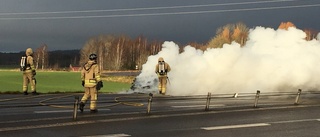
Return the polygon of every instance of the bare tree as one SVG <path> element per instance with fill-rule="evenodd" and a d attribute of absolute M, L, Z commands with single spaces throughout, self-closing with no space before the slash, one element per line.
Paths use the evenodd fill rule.
<path fill-rule="evenodd" d="M 154 41 L 152 42 L 151 43 L 149 47 L 150 47 L 150 55 L 154 55 L 158 53 L 160 50 L 161 52 L 161 45 L 163 42 Z"/>
<path fill-rule="evenodd" d="M 47 63 L 48 59 L 48 55 L 47 46 L 48 45 L 44 44 L 42 46 L 42 70 L 47 66 L 48 62 Z"/>
<path fill-rule="evenodd" d="M 216 33 L 216 36 L 209 41 L 207 47 L 214 48 L 222 48 L 223 44 L 228 43 L 230 44 L 231 42 L 230 33 L 232 29 L 232 25 L 229 24 L 223 27 L 219 28 L 218 29 Z"/>
<path fill-rule="evenodd" d="M 113 64 L 111 68 L 114 70 L 120 70 L 123 64 L 123 60 L 125 45 L 128 39 L 129 38 L 123 35 L 122 35 L 120 36 L 115 39 L 111 48 L 111 56 L 112 60 L 110 60 L 109 64 Z"/>
<path fill-rule="evenodd" d="M 249 31 L 245 24 L 241 23 L 236 23 L 238 24 L 228 24 L 218 29 L 215 37 L 210 40 L 207 45 L 207 47 L 214 48 L 222 48 L 223 44 L 229 44 L 233 41 L 234 41 L 238 43 L 242 46 L 244 45 L 247 40 L 248 35 Z"/>
<path fill-rule="evenodd" d="M 161 50 L 161 42 L 154 42 L 148 45 L 146 38 L 141 35 L 134 40 L 131 40 L 128 36 L 122 35 L 118 36 L 110 35 L 99 35 L 101 36 L 91 38 L 87 41 L 83 47 L 80 52 L 80 64 L 84 64 L 88 59 L 89 54 L 94 53 L 98 54 L 98 62 L 101 70 L 107 69 L 108 70 L 120 70 L 125 68 L 128 69 L 135 69 L 136 65 L 140 68 L 146 62 L 149 55 L 155 54 Z"/>
<path fill-rule="evenodd" d="M 81 50 L 80 53 L 80 64 L 85 64 L 87 62 L 88 58 L 91 53 L 96 53 L 97 49 L 97 42 L 96 38 L 90 38 L 85 44 Z"/>
<path fill-rule="evenodd" d="M 206 50 L 207 46 L 204 45 L 196 42 L 190 42 L 187 44 L 197 49 L 199 49 L 203 51 Z"/>
<path fill-rule="evenodd" d="M 311 29 L 305 29 L 304 31 L 306 34 L 306 38 L 304 38 L 308 41 L 310 41 L 314 39 L 317 39 L 317 36 L 319 32 L 315 30 Z"/>
<path fill-rule="evenodd" d="M 236 23 L 231 37 L 232 39 L 233 40 L 238 43 L 242 46 L 244 46 L 248 38 L 249 30 L 249 28 L 243 23 L 237 23 L 237 25 Z"/>
<path fill-rule="evenodd" d="M 34 54 L 34 57 L 35 61 L 34 59 L 35 64 L 35 68 L 38 69 L 40 60 L 41 53 L 41 49 L 39 48 L 37 48 Z"/>
<path fill-rule="evenodd" d="M 296 28 L 296 26 L 291 22 L 281 22 L 281 23 L 278 28 L 279 29 L 283 29 L 288 30 L 289 27 L 293 27 Z"/>
<path fill-rule="evenodd" d="M 39 48 L 37 48 L 34 56 L 35 56 L 36 69 L 40 68 L 39 67 L 40 64 L 41 66 L 41 68 L 42 70 L 46 68 L 45 67 L 49 64 L 48 59 L 49 61 L 48 57 L 48 53 L 47 46 L 46 44 L 42 44 Z"/>
<path fill-rule="evenodd" d="M 110 48 L 115 38 L 113 35 L 99 35 L 101 36 L 91 38 L 87 41 L 83 47 L 80 52 L 80 64 L 84 64 L 88 60 L 88 56 L 93 53 L 97 54 L 98 58 L 99 67 L 100 70 L 104 70 L 107 66 L 106 62 L 110 52 L 109 48 Z"/>
<path fill-rule="evenodd" d="M 100 37 L 99 35 L 98 42 L 99 44 L 97 45 L 99 46 L 98 49 L 97 54 L 98 52 L 98 56 L 99 58 L 98 59 L 100 70 L 104 70 L 106 66 L 105 61 L 106 63 L 107 58 L 110 53 L 109 52 L 110 47 L 111 47 L 113 42 L 114 42 L 115 37 L 112 35 L 101 35 Z"/>
<path fill-rule="evenodd" d="M 150 55 L 147 48 L 147 39 L 141 35 L 137 38 L 136 39 L 134 43 L 135 43 L 136 53 L 136 57 L 135 62 L 138 67 L 141 68 L 142 66 L 146 61 L 148 56 Z"/>

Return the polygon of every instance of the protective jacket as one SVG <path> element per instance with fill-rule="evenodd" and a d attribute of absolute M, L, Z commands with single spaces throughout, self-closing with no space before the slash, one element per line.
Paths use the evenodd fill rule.
<path fill-rule="evenodd" d="M 82 81 L 84 81 L 85 82 L 84 87 L 95 87 L 99 81 L 101 81 L 99 68 L 98 67 L 97 63 L 94 61 L 91 60 L 87 62 L 83 67 L 81 71 L 81 77 Z"/>
<path fill-rule="evenodd" d="M 26 69 L 24 72 L 29 73 L 30 72 L 34 72 L 35 71 L 35 67 L 33 57 L 32 58 L 33 52 L 31 48 L 28 48 L 26 51 L 27 60 L 26 63 L 27 64 Z"/>

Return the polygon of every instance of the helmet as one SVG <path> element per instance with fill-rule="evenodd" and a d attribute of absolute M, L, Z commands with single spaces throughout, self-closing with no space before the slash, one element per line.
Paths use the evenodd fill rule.
<path fill-rule="evenodd" d="M 158 62 L 164 62 L 164 59 L 161 57 L 159 57 Z"/>
<path fill-rule="evenodd" d="M 26 54 L 27 56 L 31 56 L 33 54 L 33 50 L 31 48 L 27 48 L 26 50 Z"/>
<path fill-rule="evenodd" d="M 97 55 L 93 53 L 89 55 L 89 59 L 92 60 L 96 60 L 97 59 Z"/>

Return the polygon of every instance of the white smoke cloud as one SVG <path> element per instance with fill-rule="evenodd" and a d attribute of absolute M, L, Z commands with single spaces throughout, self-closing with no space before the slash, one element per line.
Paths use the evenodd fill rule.
<path fill-rule="evenodd" d="M 258 90 L 265 92 L 280 92 L 297 91 L 297 89 L 310 90 L 320 90 L 320 44 L 319 40 L 307 41 L 303 39 L 307 36 L 303 31 L 295 28 L 290 28 L 286 30 L 279 29 L 275 30 L 271 28 L 258 27 L 251 29 L 249 35 L 249 40 L 242 49 L 238 43 L 226 44 L 221 49 L 208 49 L 204 52 L 189 46 L 185 47 L 182 53 L 179 53 L 179 46 L 172 42 L 165 42 L 161 51 L 157 55 L 149 56 L 147 61 L 143 66 L 141 74 L 137 77 L 136 84 L 147 89 L 140 88 L 136 89 L 146 92 L 157 92 L 157 76 L 155 73 L 155 66 L 159 57 L 163 57 L 166 62 L 170 65 L 172 70 L 168 75 L 169 79 L 167 94 L 172 95 L 205 95 L 209 92 L 216 93 L 254 93 Z"/>

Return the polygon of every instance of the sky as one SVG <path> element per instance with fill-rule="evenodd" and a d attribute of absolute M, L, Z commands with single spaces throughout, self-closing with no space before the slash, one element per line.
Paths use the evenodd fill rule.
<path fill-rule="evenodd" d="M 189 42 L 207 43 L 215 35 L 217 28 L 221 27 L 227 24 L 242 22 L 250 28 L 254 28 L 257 26 L 277 28 L 281 22 L 291 21 L 300 29 L 310 28 L 319 31 L 320 29 L 320 20 L 319 16 L 320 10 L 320 0 L 89 0 L 0 0 L 0 52 L 15 52 L 24 51 L 27 47 L 36 48 L 43 44 L 47 44 L 49 50 L 62 50 L 81 49 L 87 40 L 93 37 L 104 34 L 114 34 L 116 35 L 125 34 L 133 38 L 143 35 L 149 40 L 170 41 L 181 44 L 185 44 Z"/>

